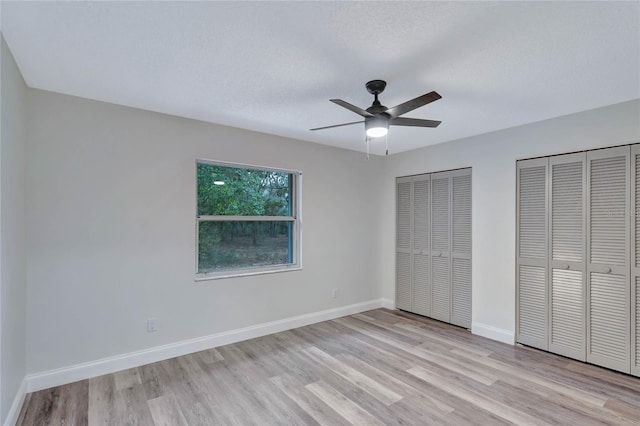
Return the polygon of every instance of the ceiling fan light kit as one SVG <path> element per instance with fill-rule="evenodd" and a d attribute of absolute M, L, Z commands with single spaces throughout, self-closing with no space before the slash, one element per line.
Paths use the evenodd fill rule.
<path fill-rule="evenodd" d="M 388 132 L 389 120 L 381 117 L 372 117 L 371 119 L 365 120 L 366 135 L 371 138 L 375 138 L 385 136 Z"/>
<path fill-rule="evenodd" d="M 383 80 L 374 80 L 367 82 L 365 86 L 368 92 L 374 95 L 374 100 L 371 106 L 365 110 L 340 99 L 331 99 L 330 101 L 359 115 L 365 120 L 310 129 L 313 131 L 333 128 L 356 124 L 364 123 L 367 144 L 370 138 L 377 138 L 386 136 L 390 125 L 418 127 L 425 127 L 436 128 L 441 122 L 439 121 L 400 117 L 400 116 L 437 100 L 442 98 L 437 92 L 433 91 L 403 103 L 391 108 L 388 108 L 380 103 L 378 95 L 384 91 L 387 83 Z"/>

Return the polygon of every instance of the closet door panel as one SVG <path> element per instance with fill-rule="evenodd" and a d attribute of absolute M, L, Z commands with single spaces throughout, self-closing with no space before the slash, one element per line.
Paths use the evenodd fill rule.
<path fill-rule="evenodd" d="M 518 276 L 518 282 L 519 286 L 518 293 L 519 312 L 518 341 L 524 344 L 545 349 L 547 345 L 547 307 L 546 284 L 546 273 L 545 268 L 541 267 L 524 265 L 519 265 Z"/>
<path fill-rule="evenodd" d="M 553 157 L 550 158 L 550 209 L 551 217 L 549 237 L 551 259 L 550 263 L 549 350 L 567 356 L 584 361 L 586 357 L 585 290 L 585 273 L 586 265 L 585 246 L 586 220 L 586 152 Z"/>
<path fill-rule="evenodd" d="M 431 316 L 431 287 L 430 264 L 430 175 L 421 175 L 413 178 L 413 266 L 413 303 L 412 312 L 427 316 Z"/>
<path fill-rule="evenodd" d="M 631 303 L 632 307 L 631 314 L 631 323 L 632 329 L 631 336 L 632 340 L 631 345 L 631 373 L 640 377 L 640 145 L 633 145 L 631 148 L 631 171 L 632 177 L 631 204 L 632 208 L 631 217 L 632 236 L 631 253 L 632 264 L 631 271 Z"/>
<path fill-rule="evenodd" d="M 626 266 L 628 261 L 627 219 L 628 197 L 628 155 L 624 155 L 628 148 L 613 148 L 617 153 L 610 157 L 598 158 L 601 156 L 607 154 L 609 150 L 590 152 L 590 248 L 590 261 L 593 264 Z M 601 155 L 595 157 L 596 153 Z"/>
<path fill-rule="evenodd" d="M 471 328 L 471 298 L 472 294 L 471 281 L 471 226 L 472 190 L 471 169 L 464 169 L 451 172 L 451 297 L 452 301 L 451 312 L 451 323 L 466 328 Z"/>
<path fill-rule="evenodd" d="M 633 306 L 632 325 L 634 328 L 632 335 L 633 340 L 632 351 L 632 357 L 631 374 L 638 376 L 640 376 L 640 277 L 635 276 L 633 284 L 633 295 L 632 300 Z"/>
<path fill-rule="evenodd" d="M 451 320 L 450 248 L 450 172 L 432 173 L 431 178 L 431 271 L 432 298 L 431 316 L 436 319 L 447 322 Z"/>
<path fill-rule="evenodd" d="M 519 218 L 519 248 L 518 255 L 522 260 L 533 259 L 545 261 L 547 253 L 547 217 L 546 213 L 547 207 L 547 165 L 548 159 L 533 159 L 535 160 L 522 161 L 518 163 L 519 169 Z"/>
<path fill-rule="evenodd" d="M 472 313 L 471 292 L 471 259 L 466 259 L 452 258 L 452 273 L 452 300 L 451 323 L 455 325 L 467 328 L 471 328 Z"/>
<path fill-rule="evenodd" d="M 552 268 L 551 285 L 550 330 L 551 328 L 549 350 L 553 352 L 583 361 L 586 359 L 585 348 L 585 324 L 584 317 L 585 313 L 584 304 L 584 276 L 582 271 L 572 271 Z"/>
<path fill-rule="evenodd" d="M 422 315 L 429 316 L 431 315 L 431 288 L 430 283 L 431 279 L 430 274 L 430 259 L 428 255 L 416 254 L 415 253 L 413 262 L 414 264 L 413 273 L 414 277 L 413 298 L 413 305 L 412 312 Z"/>
<path fill-rule="evenodd" d="M 447 258 L 441 257 L 432 257 L 432 278 L 433 282 L 432 291 L 432 312 L 431 317 L 438 320 L 446 322 L 450 322 L 450 303 L 451 305 L 449 278 L 449 262 Z"/>
<path fill-rule="evenodd" d="M 396 179 L 396 307 L 399 309 L 408 310 L 412 310 L 412 270 L 411 266 L 412 240 L 411 226 L 412 198 L 412 185 L 410 177 Z"/>
<path fill-rule="evenodd" d="M 629 313 L 620 307 L 628 307 L 629 290 L 627 277 L 623 275 L 592 272 L 590 278 L 590 295 L 591 299 L 590 308 L 590 342 L 589 361 L 611 368 L 623 371 L 629 371 Z"/>
<path fill-rule="evenodd" d="M 548 303 L 547 276 L 548 264 L 547 253 L 548 249 L 547 226 L 548 184 L 547 180 L 548 158 L 519 161 L 517 165 L 517 269 L 516 273 L 517 283 L 517 341 L 524 344 L 546 350 L 548 349 Z"/>
<path fill-rule="evenodd" d="M 631 197 L 630 188 L 630 147 L 620 147 L 589 152 L 587 156 L 588 160 L 588 211 L 587 248 L 588 265 L 587 286 L 587 361 L 624 372 L 630 372 L 631 359 L 630 354 L 631 350 L 630 261 L 630 222 L 628 212 Z"/>
<path fill-rule="evenodd" d="M 412 303 L 411 296 L 411 261 L 410 254 L 406 253 L 398 252 L 396 254 L 396 307 L 399 309 L 410 311 Z"/>

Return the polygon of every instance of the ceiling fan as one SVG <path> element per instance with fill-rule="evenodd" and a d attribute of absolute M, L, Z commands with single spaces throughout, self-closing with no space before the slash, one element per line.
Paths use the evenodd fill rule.
<path fill-rule="evenodd" d="M 388 108 L 380 103 L 377 96 L 384 91 L 387 83 L 382 80 L 373 80 L 366 83 L 366 88 L 369 93 L 373 94 L 375 98 L 371 106 L 365 110 L 340 99 L 331 99 L 330 101 L 362 116 L 365 120 L 309 129 L 315 131 L 362 123 L 365 123 L 365 131 L 368 138 L 374 138 L 386 136 L 390 125 L 436 128 L 441 122 L 440 121 L 401 117 L 399 116 L 442 98 L 437 92 L 433 91 L 400 104 L 392 108 Z"/>

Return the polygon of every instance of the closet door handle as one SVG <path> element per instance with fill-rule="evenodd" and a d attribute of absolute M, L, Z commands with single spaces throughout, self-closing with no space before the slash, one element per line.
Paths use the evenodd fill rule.
<path fill-rule="evenodd" d="M 567 270 L 568 270 L 570 269 L 570 265 L 566 264 L 562 267 Z"/>
<path fill-rule="evenodd" d="M 612 272 L 612 269 L 609 267 L 608 267 L 604 269 L 604 272 L 607 273 L 607 274 Z"/>

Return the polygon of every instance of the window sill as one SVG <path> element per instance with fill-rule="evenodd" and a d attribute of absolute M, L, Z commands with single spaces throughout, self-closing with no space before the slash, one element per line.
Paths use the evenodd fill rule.
<path fill-rule="evenodd" d="M 294 271 L 298 271 L 302 270 L 302 266 L 298 265 L 279 269 L 269 269 L 250 271 L 237 271 L 239 272 L 230 271 L 207 275 L 197 275 L 194 281 L 199 282 L 223 279 L 261 275 L 278 273 Z"/>

